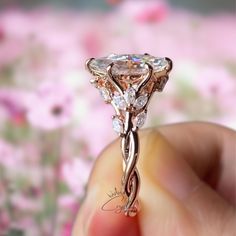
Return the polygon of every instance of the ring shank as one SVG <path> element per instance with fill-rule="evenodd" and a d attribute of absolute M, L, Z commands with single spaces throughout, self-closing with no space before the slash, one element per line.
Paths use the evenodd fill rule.
<path fill-rule="evenodd" d="M 124 194 L 127 196 L 128 200 L 126 204 L 125 209 L 126 215 L 132 216 L 137 215 L 136 214 L 138 210 L 136 204 L 137 206 L 137 198 L 140 186 L 140 180 L 138 172 L 136 165 L 138 160 L 139 152 L 139 138 L 137 130 L 133 128 L 132 119 L 132 115 L 131 113 L 127 111 L 126 114 L 126 128 L 124 133 L 121 139 L 121 147 L 123 159 L 123 170 L 124 174 L 122 180 L 122 186 Z"/>

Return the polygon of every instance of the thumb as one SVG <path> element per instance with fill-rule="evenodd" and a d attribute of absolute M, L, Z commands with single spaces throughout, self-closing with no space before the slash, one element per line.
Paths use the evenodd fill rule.
<path fill-rule="evenodd" d="M 73 236 L 101 235 L 105 236 L 114 235 L 138 235 L 189 235 L 224 235 L 218 233 L 223 231 L 222 220 L 227 219 L 232 219 L 233 212 L 227 203 L 203 181 L 199 177 L 193 170 L 193 168 L 183 157 L 180 151 L 175 149 L 174 146 L 169 143 L 165 137 L 158 132 L 153 130 L 141 131 L 140 139 L 141 147 L 140 159 L 138 164 L 141 180 L 140 200 L 141 204 L 141 212 L 137 215 L 140 217 L 129 218 L 113 212 L 102 211 L 102 206 L 107 202 L 108 198 L 107 194 L 120 184 L 122 165 L 120 150 L 118 142 L 112 143 L 101 155 L 96 164 L 90 179 L 87 197 L 78 215 L 74 229 Z M 165 129 L 171 129 L 171 127 L 165 127 Z"/>
<path fill-rule="evenodd" d="M 140 157 L 139 166 L 141 176 L 142 184 L 140 195 L 142 202 L 142 211 L 140 215 L 140 223 L 143 235 L 173 235 L 203 236 L 228 235 L 233 235 L 236 229 L 235 224 L 236 217 L 234 208 L 204 181 L 204 175 L 208 175 L 217 150 L 220 155 L 221 151 L 215 139 L 205 135 L 205 141 L 203 137 L 199 137 L 194 131 L 192 134 L 192 140 L 188 125 L 187 125 L 177 125 L 162 127 L 161 132 L 155 131 L 150 131 L 143 136 L 141 148 L 143 146 Z M 178 143 L 183 143 L 182 148 L 175 148 L 175 141 L 172 136 L 168 138 L 173 129 L 178 135 Z M 187 151 L 185 145 L 189 146 L 188 154 L 192 157 L 184 157 L 183 153 Z M 190 149 L 190 139 L 194 144 L 194 150 Z M 202 161 L 200 157 L 205 157 L 207 152 L 208 159 Z M 198 156 L 192 156 L 195 150 L 198 150 Z M 186 140 L 185 130 L 188 135 L 188 140 Z M 199 146 L 205 146 L 202 150 Z M 195 170 L 197 165 L 199 170 Z M 195 160 L 187 161 L 194 158 Z M 206 131 L 208 127 L 204 127 Z M 197 163 L 201 160 L 201 164 Z M 196 127 L 192 126 L 191 129 Z M 199 128 L 196 124 L 198 130 Z"/>

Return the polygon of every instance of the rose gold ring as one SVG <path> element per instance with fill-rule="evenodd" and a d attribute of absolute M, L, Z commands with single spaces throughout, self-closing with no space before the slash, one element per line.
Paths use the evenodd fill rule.
<path fill-rule="evenodd" d="M 135 216 L 140 209 L 137 197 L 140 186 L 140 179 L 137 168 L 136 166 L 139 154 L 139 144 L 138 129 L 142 127 L 145 122 L 147 114 L 147 107 L 152 96 L 155 91 L 161 92 L 168 80 L 168 75 L 172 68 L 172 61 L 168 58 L 155 57 L 148 54 L 139 55 L 133 54 L 124 54 L 120 55 L 112 54 L 107 57 L 97 58 L 92 58 L 86 61 L 86 65 L 87 69 L 93 76 L 90 82 L 99 90 L 101 95 L 106 103 L 111 103 L 115 110 L 116 114 L 112 117 L 113 129 L 118 133 L 121 138 L 121 150 L 123 158 L 123 175 L 121 183 L 122 185 L 122 192 L 126 198 L 126 202 L 124 208 L 125 215 L 130 216 Z"/>

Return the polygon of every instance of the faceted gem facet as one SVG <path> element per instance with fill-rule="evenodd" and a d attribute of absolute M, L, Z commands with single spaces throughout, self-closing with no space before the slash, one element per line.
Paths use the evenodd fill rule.
<path fill-rule="evenodd" d="M 136 96 L 136 92 L 134 88 L 132 87 L 130 87 L 125 91 L 124 96 L 125 99 L 127 104 L 129 104 L 129 105 L 134 103 L 135 101 Z"/>
<path fill-rule="evenodd" d="M 116 93 L 113 97 L 113 101 L 117 108 L 121 110 L 125 110 L 127 105 L 125 99 L 123 98 L 124 97 Z"/>
<path fill-rule="evenodd" d="M 156 68 L 160 68 L 160 69 L 164 67 L 168 66 L 168 61 L 164 58 L 156 58 L 153 62 L 153 63 L 155 67 Z"/>
<path fill-rule="evenodd" d="M 139 109 L 143 108 L 146 104 L 148 100 L 148 96 L 145 94 L 146 95 L 142 95 L 137 98 L 134 104 L 134 106 L 138 109 Z"/>
<path fill-rule="evenodd" d="M 124 131 L 124 125 L 122 121 L 122 119 L 121 121 L 118 117 L 114 117 L 112 121 L 113 128 L 115 132 L 119 133 L 123 133 Z"/>
<path fill-rule="evenodd" d="M 111 100 L 110 94 L 108 90 L 109 89 L 107 89 L 103 87 L 99 89 L 100 94 L 104 100 L 105 101 L 107 102 Z"/>
<path fill-rule="evenodd" d="M 139 128 L 141 128 L 144 124 L 146 120 L 147 115 L 146 111 L 144 111 L 140 113 L 135 117 L 135 125 Z"/>

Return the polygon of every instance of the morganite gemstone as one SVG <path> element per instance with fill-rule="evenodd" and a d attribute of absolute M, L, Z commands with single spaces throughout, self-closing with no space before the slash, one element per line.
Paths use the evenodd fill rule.
<path fill-rule="evenodd" d="M 147 63 L 149 63 L 153 68 L 155 73 L 156 72 L 161 71 L 169 66 L 169 62 L 165 58 L 155 57 L 150 55 L 140 54 L 122 54 L 120 55 L 112 54 L 106 57 L 103 57 L 92 60 L 90 64 L 90 69 L 96 73 L 97 72 L 100 74 L 104 74 L 104 76 L 107 72 L 106 70 L 108 66 L 112 63 L 114 63 L 114 65 L 112 69 L 112 73 L 115 75 L 134 75 L 136 76 L 145 74 L 148 72 L 148 68 L 146 64 Z"/>

